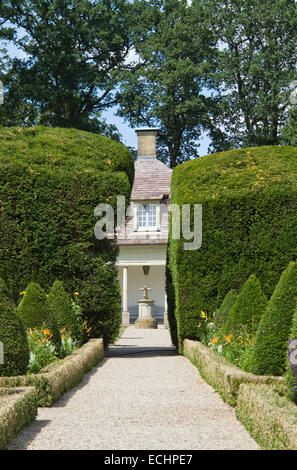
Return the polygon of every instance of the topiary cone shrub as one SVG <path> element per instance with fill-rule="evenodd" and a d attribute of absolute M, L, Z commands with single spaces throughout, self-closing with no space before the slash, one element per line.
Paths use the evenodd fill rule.
<path fill-rule="evenodd" d="M 251 365 L 251 371 L 256 374 L 263 375 L 283 375 L 286 365 L 286 357 L 288 349 L 288 339 L 292 324 L 293 315 L 296 307 L 297 291 L 297 263 L 292 261 L 282 274 L 269 302 L 266 310 L 259 324 L 252 354 Z"/>
<path fill-rule="evenodd" d="M 57 323 L 58 327 L 60 331 L 65 328 L 70 331 L 74 339 L 79 339 L 79 331 L 78 324 L 71 305 L 71 301 L 67 294 L 61 281 L 57 280 L 54 283 L 51 289 L 47 298 L 47 304 Z"/>
<path fill-rule="evenodd" d="M 231 309 L 226 323 L 225 330 L 228 334 L 243 330 L 249 334 L 255 334 L 261 318 L 264 313 L 267 306 L 267 299 L 256 276 L 253 273 L 247 280 L 239 294 L 236 301 Z"/>
<path fill-rule="evenodd" d="M 57 323 L 48 306 L 46 300 L 46 296 L 42 288 L 36 283 L 30 283 L 27 288 L 24 296 L 17 309 L 18 315 L 22 321 L 26 329 L 40 329 L 45 328 L 49 329 L 53 336 L 52 341 L 55 347 L 56 352 L 59 356 L 61 348 L 61 337 Z"/>
<path fill-rule="evenodd" d="M 286 371 L 287 393 L 288 397 L 296 403 L 297 403 L 297 308 L 296 308 L 293 315 L 292 325 L 287 344 L 288 352 L 286 366 Z"/>
<path fill-rule="evenodd" d="M 7 288 L 1 277 L 0 280 L 0 340 L 3 344 L 4 356 L 4 363 L 0 365 L 0 376 L 11 376 L 22 375 L 26 373 L 29 361 L 29 351 L 26 333 L 23 325 L 16 313 L 16 308 L 8 293 Z"/>
<path fill-rule="evenodd" d="M 222 326 L 226 324 L 228 317 L 230 311 L 237 299 L 237 294 L 235 290 L 231 289 L 226 295 L 220 307 L 217 311 L 217 319 L 218 323 Z"/>

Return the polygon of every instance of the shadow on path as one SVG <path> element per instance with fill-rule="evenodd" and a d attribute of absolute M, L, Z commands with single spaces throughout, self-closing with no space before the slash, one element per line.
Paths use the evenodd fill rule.
<path fill-rule="evenodd" d="M 173 356 L 178 355 L 176 348 L 172 347 L 146 347 L 127 345 L 114 345 L 105 351 L 105 357 L 129 356 L 138 357 L 147 357 L 168 356 Z"/>

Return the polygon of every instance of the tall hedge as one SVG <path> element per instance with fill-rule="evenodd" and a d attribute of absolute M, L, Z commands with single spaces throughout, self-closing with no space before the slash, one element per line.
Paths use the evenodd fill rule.
<path fill-rule="evenodd" d="M 226 323 L 224 329 L 228 334 L 235 333 L 244 329 L 245 332 L 253 335 L 256 333 L 258 325 L 267 306 L 267 298 L 263 292 L 259 281 L 253 273 L 244 285 L 235 303 L 231 309 Z"/>
<path fill-rule="evenodd" d="M 111 139 L 86 132 L 70 129 L 48 128 L 39 126 L 34 128 L 0 128 L 0 165 L 1 169 L 0 190 L 1 211 L 0 216 L 0 274 L 5 280 L 12 295 L 16 301 L 20 293 L 32 280 L 37 282 L 47 291 L 56 279 L 61 279 L 67 292 L 79 291 L 83 311 L 93 325 L 91 336 L 103 336 L 107 343 L 116 332 L 120 324 L 120 294 L 117 280 L 117 272 L 114 266 L 118 251 L 114 240 L 97 240 L 94 235 L 94 226 L 98 219 L 93 213 L 97 204 L 109 202 L 116 209 L 116 195 L 124 195 L 128 203 L 134 171 L 133 160 L 127 148 Z"/>
<path fill-rule="evenodd" d="M 180 348 L 184 338 L 196 339 L 200 337 L 198 326 L 201 309 L 211 315 L 219 306 L 230 289 L 240 290 L 253 272 L 261 282 L 262 288 L 266 296 L 270 297 L 283 269 L 293 259 L 297 259 L 297 148 L 293 147 L 270 146 L 266 147 L 238 149 L 210 155 L 190 161 L 176 167 L 173 172 L 171 187 L 171 202 L 179 205 L 186 204 L 202 204 L 202 247 L 198 250 L 184 250 L 184 239 L 174 240 L 170 236 L 169 245 L 169 264 L 175 291 L 175 311 L 168 314 L 176 316 Z"/>
<path fill-rule="evenodd" d="M 293 315 L 296 308 L 297 296 L 297 262 L 291 262 L 282 274 L 278 283 L 269 301 L 266 311 L 261 320 L 258 328 L 252 355 L 251 364 L 251 371 L 256 374 L 263 375 L 283 375 L 286 365 L 286 359 L 288 352 L 288 340 L 292 324 Z"/>
<path fill-rule="evenodd" d="M 69 331 L 71 331 L 73 337 L 78 339 L 78 323 L 72 309 L 71 300 L 65 290 L 62 281 L 56 280 L 51 288 L 48 296 L 46 301 L 49 308 L 56 321 L 58 327 L 60 331 L 65 328 Z"/>
<path fill-rule="evenodd" d="M 235 303 L 237 299 L 237 294 L 235 290 L 231 289 L 226 295 L 220 307 L 218 308 L 216 313 L 218 322 L 221 326 L 225 325 L 227 321 L 229 313 L 231 309 Z"/>
<path fill-rule="evenodd" d="M 26 333 L 23 325 L 16 313 L 16 307 L 10 297 L 6 286 L 3 280 L 0 277 L 0 341 L 2 342 L 4 351 L 4 363 L 0 365 L 0 376 L 9 376 L 22 375 L 26 373 L 29 360 L 29 351 Z"/>
<path fill-rule="evenodd" d="M 55 347 L 56 352 L 59 356 L 61 348 L 61 338 L 57 323 L 46 302 L 46 295 L 40 286 L 36 283 L 30 283 L 27 288 L 24 296 L 18 306 L 17 313 L 24 325 L 26 329 L 40 329 L 44 328 L 49 329 L 52 335 L 52 341 Z"/>

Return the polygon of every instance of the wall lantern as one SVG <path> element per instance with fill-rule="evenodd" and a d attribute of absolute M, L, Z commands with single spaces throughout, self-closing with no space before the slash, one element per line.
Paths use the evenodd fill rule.
<path fill-rule="evenodd" d="M 144 275 L 148 275 L 150 270 L 150 266 L 142 266 Z"/>

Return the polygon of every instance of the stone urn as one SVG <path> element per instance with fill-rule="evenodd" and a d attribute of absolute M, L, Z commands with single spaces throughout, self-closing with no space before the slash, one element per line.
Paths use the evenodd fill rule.
<path fill-rule="evenodd" d="M 143 290 L 144 294 L 142 299 L 138 300 L 139 315 L 135 323 L 135 328 L 153 329 L 157 329 L 158 325 L 156 320 L 153 316 L 153 309 L 154 301 L 148 298 L 148 291 L 152 289 L 145 287 L 139 290 Z"/>

